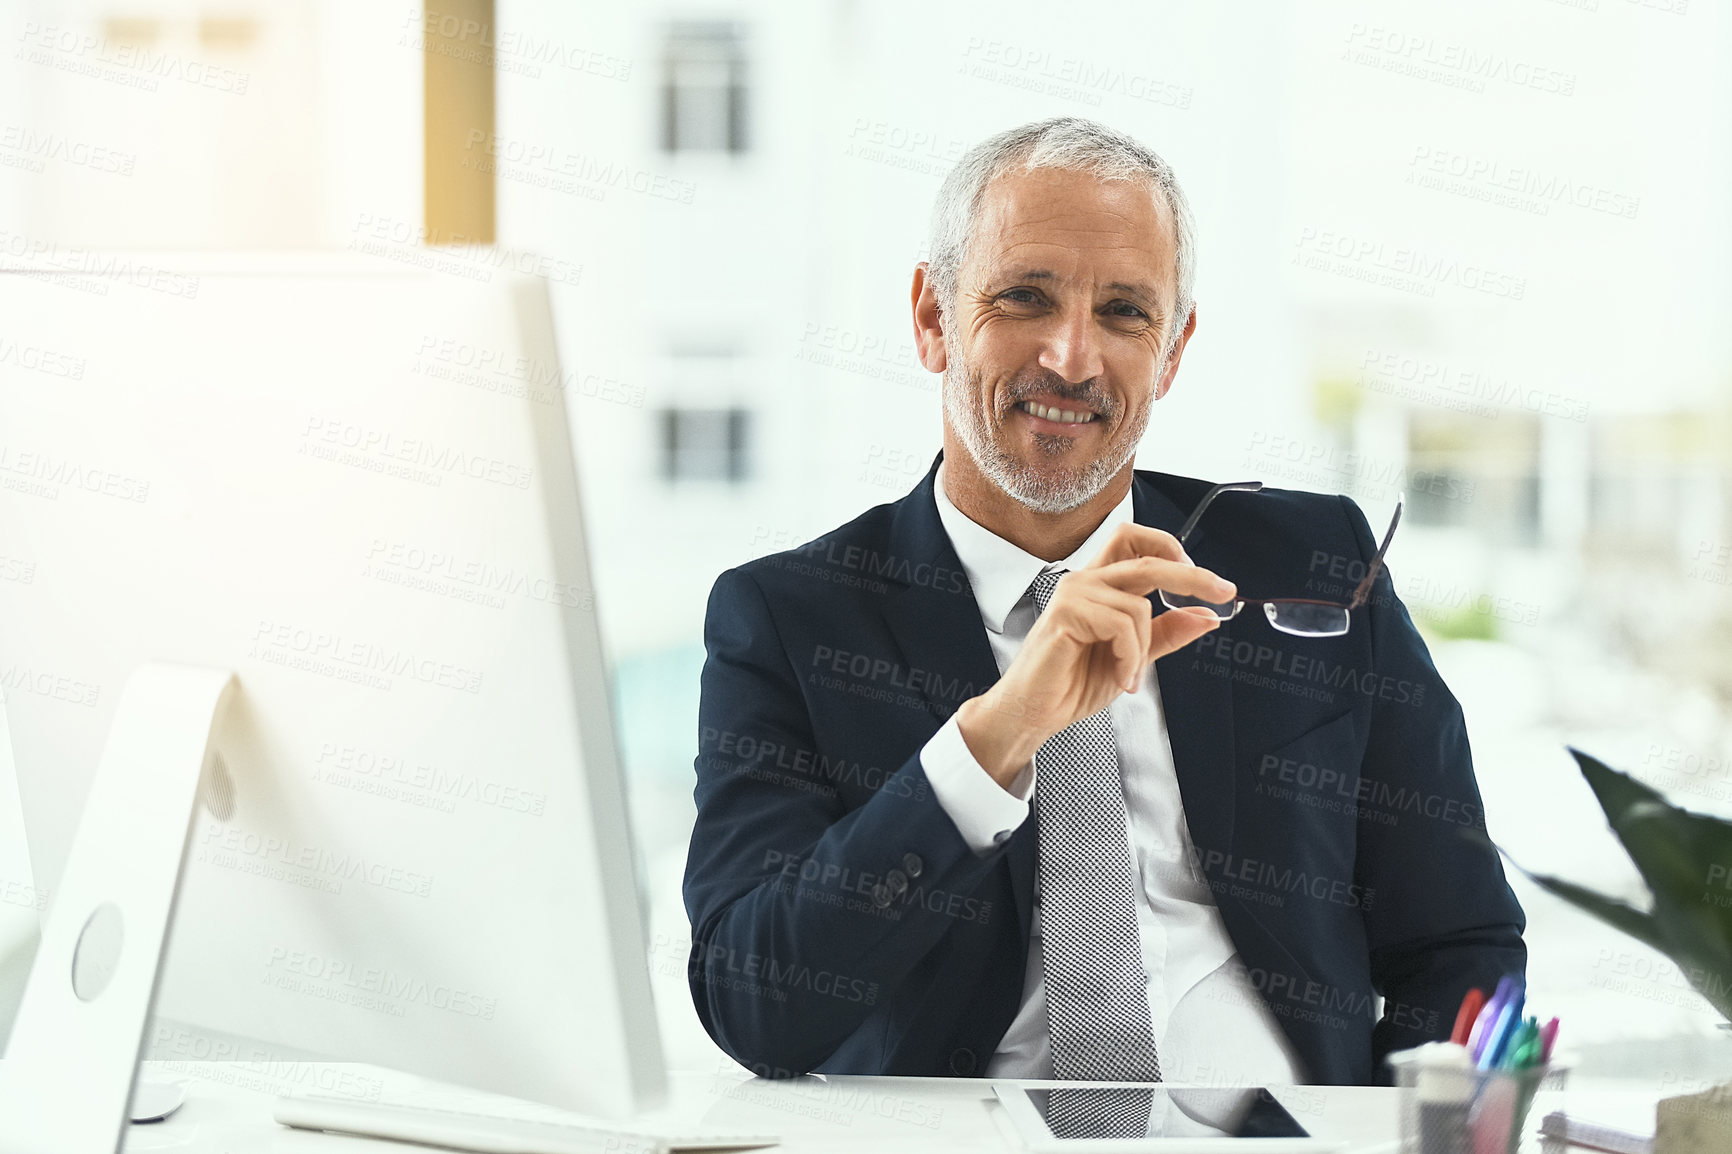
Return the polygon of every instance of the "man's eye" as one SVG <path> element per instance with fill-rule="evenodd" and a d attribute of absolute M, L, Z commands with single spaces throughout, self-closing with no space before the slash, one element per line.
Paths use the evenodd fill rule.
<path fill-rule="evenodd" d="M 1019 304 L 1032 304 L 1038 302 L 1038 296 L 1033 290 L 1024 288 L 1009 289 L 1001 295 L 1000 299 Z"/>
<path fill-rule="evenodd" d="M 1116 301 L 1108 307 L 1114 316 L 1130 318 L 1146 318 L 1147 314 L 1143 310 L 1128 302 L 1122 301 Z"/>

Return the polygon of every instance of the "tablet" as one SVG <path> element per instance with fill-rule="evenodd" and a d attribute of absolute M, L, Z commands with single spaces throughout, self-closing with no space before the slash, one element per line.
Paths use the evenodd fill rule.
<path fill-rule="evenodd" d="M 1266 1087 L 1137 1087 L 1079 1084 L 1033 1086 L 1006 1082 L 993 1086 L 1025 1148 L 1038 1154 L 1116 1154 L 1120 1152 L 1150 1154 L 1318 1154 L 1341 1149 L 1341 1143 L 1312 1137 Z"/>

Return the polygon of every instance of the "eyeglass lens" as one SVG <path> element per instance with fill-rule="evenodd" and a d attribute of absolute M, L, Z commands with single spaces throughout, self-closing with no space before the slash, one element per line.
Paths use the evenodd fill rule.
<path fill-rule="evenodd" d="M 1348 606 L 1277 601 L 1262 603 L 1266 618 L 1275 629 L 1297 636 L 1336 636 L 1348 632 L 1350 614 Z M 1198 598 L 1162 591 L 1159 598 L 1168 608 L 1175 609 L 1198 606 L 1210 609 L 1221 620 L 1231 620 L 1243 606 L 1243 602 L 1211 603 Z"/>
<path fill-rule="evenodd" d="M 1163 591 L 1159 595 L 1163 604 L 1171 609 L 1191 607 L 1206 607 L 1223 620 L 1231 619 L 1241 606 L 1236 600 L 1222 603 L 1211 603 L 1199 598 Z"/>
<path fill-rule="evenodd" d="M 1332 636 L 1347 633 L 1351 614 L 1346 606 L 1285 602 L 1265 602 L 1263 606 L 1268 622 L 1278 630 L 1298 636 Z"/>
<path fill-rule="evenodd" d="M 1338 636 L 1347 633 L 1350 623 L 1350 605 L 1275 600 L 1261 602 L 1267 619 L 1273 628 L 1291 635 L 1317 637 Z M 1169 609 L 1200 607 L 1208 608 L 1222 621 L 1233 619 L 1246 604 L 1239 600 L 1217 603 L 1162 590 L 1159 594 L 1160 601 Z M 1261 489 L 1261 482 L 1236 482 L 1217 485 L 1205 494 L 1180 531 L 1179 540 L 1183 543 L 1217 495 L 1232 491 L 1254 492 Z M 1398 496 L 1394 515 L 1373 563 L 1373 572 L 1382 559 L 1401 517 L 1404 499 Z M 1355 596 L 1355 605 L 1362 599 L 1363 587 Z"/>

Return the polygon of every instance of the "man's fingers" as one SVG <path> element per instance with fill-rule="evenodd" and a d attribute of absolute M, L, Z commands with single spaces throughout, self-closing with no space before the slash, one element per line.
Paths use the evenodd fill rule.
<path fill-rule="evenodd" d="M 1105 581 L 1078 585 L 1071 595 L 1079 603 L 1089 603 L 1101 605 L 1130 617 L 1134 620 L 1146 620 L 1153 614 L 1153 608 L 1145 595 L 1124 591 Z"/>
<path fill-rule="evenodd" d="M 1088 577 L 1101 581 L 1125 592 L 1143 596 L 1158 590 L 1194 596 L 1215 602 L 1230 600 L 1236 595 L 1236 585 L 1211 571 L 1187 562 L 1177 562 L 1159 558 L 1143 557 L 1116 562 L 1087 572 Z"/>
<path fill-rule="evenodd" d="M 1145 655 L 1145 662 L 1150 662 L 1178 650 L 1200 638 L 1220 625 L 1222 620 L 1213 612 L 1203 607 L 1187 607 L 1165 612 L 1153 618 L 1150 633 L 1150 643 Z"/>
<path fill-rule="evenodd" d="M 1180 565 L 1156 559 L 1137 559 L 1086 572 L 1067 574 L 1043 617 L 1084 645 L 1110 642 L 1116 682 L 1122 691 L 1135 693 L 1147 663 L 1192 641 L 1215 626 L 1215 614 L 1205 609 L 1196 609 L 1204 624 L 1195 628 L 1179 622 L 1161 623 L 1175 614 L 1171 611 L 1155 616 L 1146 594 L 1148 578 L 1145 570 L 1151 566 L 1168 566 L 1165 580 L 1154 586 L 1218 601 L 1231 600 L 1235 588 L 1208 571 L 1189 564 Z M 1135 658 L 1127 661 L 1125 648 L 1134 646 Z M 1134 640 L 1122 636 L 1127 624 Z"/>
<path fill-rule="evenodd" d="M 1172 561 L 1185 561 L 1186 557 L 1177 539 L 1168 532 L 1128 521 L 1116 528 L 1099 554 L 1087 564 L 1084 568 L 1099 568 L 1119 561 L 1141 557 L 1158 557 Z"/>
<path fill-rule="evenodd" d="M 1142 667 L 1147 662 L 1141 657 L 1150 647 L 1153 609 L 1146 597 L 1125 592 L 1105 583 L 1097 582 L 1079 586 L 1084 601 L 1100 606 L 1130 625 L 1129 653 L 1123 653 L 1116 642 L 1113 651 L 1116 658 L 1124 657 L 1117 670 L 1117 683 L 1128 692 L 1134 692 L 1140 680 Z"/>
<path fill-rule="evenodd" d="M 1105 645 L 1111 658 L 1109 673 L 1118 687 L 1134 686 L 1140 678 L 1149 644 L 1150 608 L 1146 599 L 1122 593 L 1109 587 L 1097 586 L 1087 591 L 1088 595 L 1074 595 L 1062 605 L 1051 604 L 1039 620 L 1050 628 L 1058 630 L 1078 644 L 1090 647 Z"/>
<path fill-rule="evenodd" d="M 1146 647 L 1133 619 L 1121 614 L 1119 618 L 1121 624 L 1115 635 L 1113 645 L 1115 684 L 1128 691 L 1134 687 L 1144 664 L 1142 657 Z"/>
<path fill-rule="evenodd" d="M 1135 693 L 1140 683 L 1143 669 L 1148 665 L 1150 659 L 1146 656 L 1153 643 L 1153 619 L 1152 615 L 1148 618 L 1140 619 L 1138 631 L 1141 649 L 1143 655 L 1134 674 L 1133 678 L 1127 687 L 1127 692 Z"/>

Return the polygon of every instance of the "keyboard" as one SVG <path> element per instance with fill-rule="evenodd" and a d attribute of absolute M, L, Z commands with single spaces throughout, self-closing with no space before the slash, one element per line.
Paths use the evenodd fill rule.
<path fill-rule="evenodd" d="M 760 1134 L 676 1133 L 665 1128 L 601 1122 L 586 1124 L 538 1120 L 404 1104 L 370 1102 L 319 1094 L 301 1093 L 278 1097 L 274 1112 L 275 1121 L 291 1127 L 408 1141 L 488 1154 L 670 1154 L 687 1151 L 719 1151 L 755 1149 L 779 1144 L 778 1136 Z"/>

